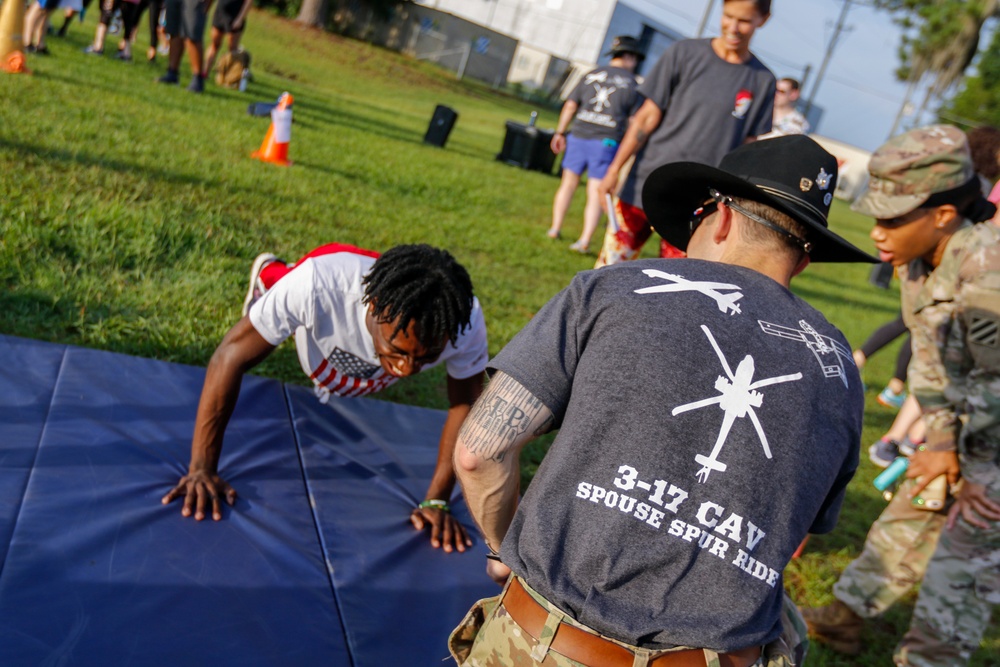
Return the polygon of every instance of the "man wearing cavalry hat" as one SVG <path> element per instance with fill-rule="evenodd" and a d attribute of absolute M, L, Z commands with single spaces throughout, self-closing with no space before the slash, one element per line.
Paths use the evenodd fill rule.
<path fill-rule="evenodd" d="M 748 144 L 727 155 L 718 168 L 696 163 L 670 163 L 652 172 L 642 194 L 652 224 L 670 243 L 688 252 L 688 258 L 638 260 L 578 274 L 569 286 L 549 302 L 489 365 L 494 377 L 461 429 L 455 467 L 471 510 L 497 560 L 489 561 L 488 572 L 505 585 L 500 597 L 481 602 L 453 636 L 452 649 L 460 665 L 525 664 L 641 667 L 789 665 L 803 650 L 794 637 L 793 608 L 782 593 L 782 571 L 806 533 L 831 531 L 858 458 L 863 402 L 861 383 L 845 338 L 821 314 L 788 290 L 789 282 L 812 261 L 875 261 L 826 227 L 837 176 L 836 159 L 801 134 Z M 553 428 L 561 429 L 522 500 L 518 504 L 518 455 L 526 441 Z"/>

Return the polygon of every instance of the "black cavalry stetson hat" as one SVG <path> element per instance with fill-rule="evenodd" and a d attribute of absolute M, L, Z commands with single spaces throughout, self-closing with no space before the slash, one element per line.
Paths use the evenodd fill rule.
<path fill-rule="evenodd" d="M 838 168 L 836 159 L 813 140 L 804 135 L 787 135 L 745 144 L 726 155 L 717 168 L 695 162 L 680 162 L 663 165 L 652 172 L 645 182 L 642 193 L 643 208 L 653 228 L 667 241 L 685 251 L 691 234 L 690 223 L 693 212 L 710 199 L 709 190 L 714 189 L 725 195 L 757 201 L 785 213 L 808 228 L 807 240 L 811 242 L 810 260 L 820 262 L 878 262 L 875 258 L 861 250 L 828 229 L 827 219 L 836 183 Z"/>

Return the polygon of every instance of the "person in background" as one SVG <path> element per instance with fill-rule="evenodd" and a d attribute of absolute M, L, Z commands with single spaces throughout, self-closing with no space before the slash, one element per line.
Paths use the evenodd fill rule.
<path fill-rule="evenodd" d="M 252 0 L 219 0 L 213 16 L 209 47 L 205 57 L 205 63 L 202 77 L 207 80 L 212 70 L 224 36 L 228 34 L 228 50 L 232 54 L 240 50 L 240 43 L 245 27 L 246 17 L 252 5 Z"/>
<path fill-rule="evenodd" d="M 203 60 L 204 52 L 203 41 L 207 15 L 213 0 L 165 0 L 165 30 L 170 36 L 167 72 L 158 79 L 159 83 L 174 85 L 179 84 L 179 70 L 185 47 L 189 56 L 192 78 L 187 88 L 189 92 L 200 94 L 204 91 Z"/>
<path fill-rule="evenodd" d="M 966 132 L 975 169 L 983 181 L 984 191 L 988 193 L 987 198 L 992 204 L 1000 206 L 1000 162 L 1000 129 L 993 126 L 980 126 Z M 1000 210 L 992 220 L 993 224 L 1000 226 Z"/>
<path fill-rule="evenodd" d="M 154 62 L 158 53 L 165 55 L 169 53 L 169 36 L 166 34 L 162 20 L 164 19 L 164 0 L 150 0 L 149 4 L 148 25 L 150 38 L 146 56 L 148 62 Z"/>
<path fill-rule="evenodd" d="M 800 83 L 795 78 L 785 77 L 778 80 L 775 91 L 773 119 L 771 132 L 760 136 L 761 139 L 790 134 L 804 134 L 808 132 L 810 127 L 804 115 L 799 111 L 796 106 L 800 96 Z"/>
<path fill-rule="evenodd" d="M 556 154 L 563 152 L 561 183 L 554 197 L 551 226 L 547 233 L 550 238 L 560 239 L 564 218 L 583 174 L 587 174 L 587 196 L 584 214 L 584 225 L 579 239 L 570 245 L 570 249 L 580 253 L 588 253 L 591 239 L 598 225 L 603 208 L 598 191 L 599 185 L 615 155 L 619 143 L 627 128 L 628 120 L 639 107 L 643 98 L 638 94 L 635 70 L 644 57 L 635 37 L 619 36 L 613 39 L 609 64 L 587 73 L 567 98 L 562 108 L 556 130 L 550 143 L 551 150 Z"/>
<path fill-rule="evenodd" d="M 68 30 L 73 18 L 78 17 L 82 23 L 85 12 L 90 4 L 91 0 L 67 0 L 60 5 L 65 9 L 63 24 L 57 32 L 57 37 L 64 38 L 68 34 Z"/>
<path fill-rule="evenodd" d="M 49 18 L 52 12 L 60 6 L 60 0 L 37 0 L 34 4 L 30 5 L 25 13 L 22 37 L 26 54 L 50 55 L 45 40 Z"/>
<path fill-rule="evenodd" d="M 131 47 L 141 15 L 148 3 L 140 0 L 101 0 L 101 11 L 100 20 L 95 30 L 94 42 L 83 50 L 86 54 L 99 56 L 104 54 L 106 37 L 111 23 L 116 12 L 120 11 L 122 20 L 121 42 L 114 58 L 126 61 L 132 61 L 132 54 Z"/>
<path fill-rule="evenodd" d="M 636 258 L 653 231 L 644 212 L 641 194 L 645 180 L 655 168 L 673 161 L 691 161 L 714 166 L 732 149 L 770 131 L 776 81 L 774 75 L 749 49 L 754 33 L 768 21 L 771 7 L 770 0 L 724 0 L 720 35 L 714 38 L 682 40 L 669 47 L 645 77 L 639 91 L 646 99 L 634 116 L 598 191 L 601 202 L 609 194 L 616 194 L 623 169 L 631 158 L 636 156 L 610 216 L 615 216 L 615 223 L 608 226 L 595 268 Z M 680 252 L 661 241 L 660 257 L 677 257 Z"/>
<path fill-rule="evenodd" d="M 907 376 L 907 370 L 911 355 L 910 337 L 901 313 L 896 319 L 883 325 L 874 331 L 864 343 L 854 353 L 855 362 L 859 369 L 863 369 L 869 357 L 899 337 L 906 335 L 897 355 L 894 373 L 876 399 L 881 405 L 898 410 L 902 405 L 906 397 L 905 385 Z"/>

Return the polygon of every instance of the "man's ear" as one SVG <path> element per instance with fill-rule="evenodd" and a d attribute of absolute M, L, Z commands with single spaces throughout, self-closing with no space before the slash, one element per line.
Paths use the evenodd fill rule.
<path fill-rule="evenodd" d="M 720 203 L 717 208 L 716 219 L 712 229 L 712 238 L 714 243 L 719 244 L 723 243 L 733 231 L 733 211 L 723 203 Z"/>

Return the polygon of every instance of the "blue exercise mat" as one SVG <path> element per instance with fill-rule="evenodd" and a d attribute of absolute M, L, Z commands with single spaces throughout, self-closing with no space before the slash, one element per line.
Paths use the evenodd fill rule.
<path fill-rule="evenodd" d="M 179 501 L 165 508 L 158 501 L 186 469 L 203 369 L 114 354 L 0 336 L 0 546 L 0 665 L 323 665 L 328 666 L 441 665 L 447 635 L 475 599 L 498 592 L 483 574 L 483 547 L 478 544 L 473 554 L 444 555 L 406 522 L 409 509 L 425 490 L 434 462 L 443 413 L 360 398 L 320 406 L 306 389 L 248 376 L 226 436 L 221 472 L 240 494 L 235 508 L 225 508 L 222 522 L 181 519 Z"/>
<path fill-rule="evenodd" d="M 486 549 L 457 490 L 450 501 L 453 514 L 462 521 L 475 544 L 463 554 L 445 552 L 428 546 L 428 533 L 415 531 L 408 521 L 411 510 L 423 498 L 435 465 L 437 443 L 445 417 L 443 412 L 367 399 L 331 400 L 327 406 L 320 405 L 306 389 L 289 389 L 290 404 L 310 492 L 341 609 L 352 653 L 360 666 L 407 665 L 440 665 L 447 656 L 447 637 L 477 599 L 498 594 L 500 589 L 485 576 Z M 400 647 L 429 646 L 423 661 L 414 662 Z M 371 544 L 381 545 L 377 551 L 366 547 Z"/>
<path fill-rule="evenodd" d="M 0 336 L 0 565 L 4 561 L 31 471 L 37 455 L 39 444 L 49 410 L 53 390 L 66 348 L 60 345 L 42 343 Z"/>

